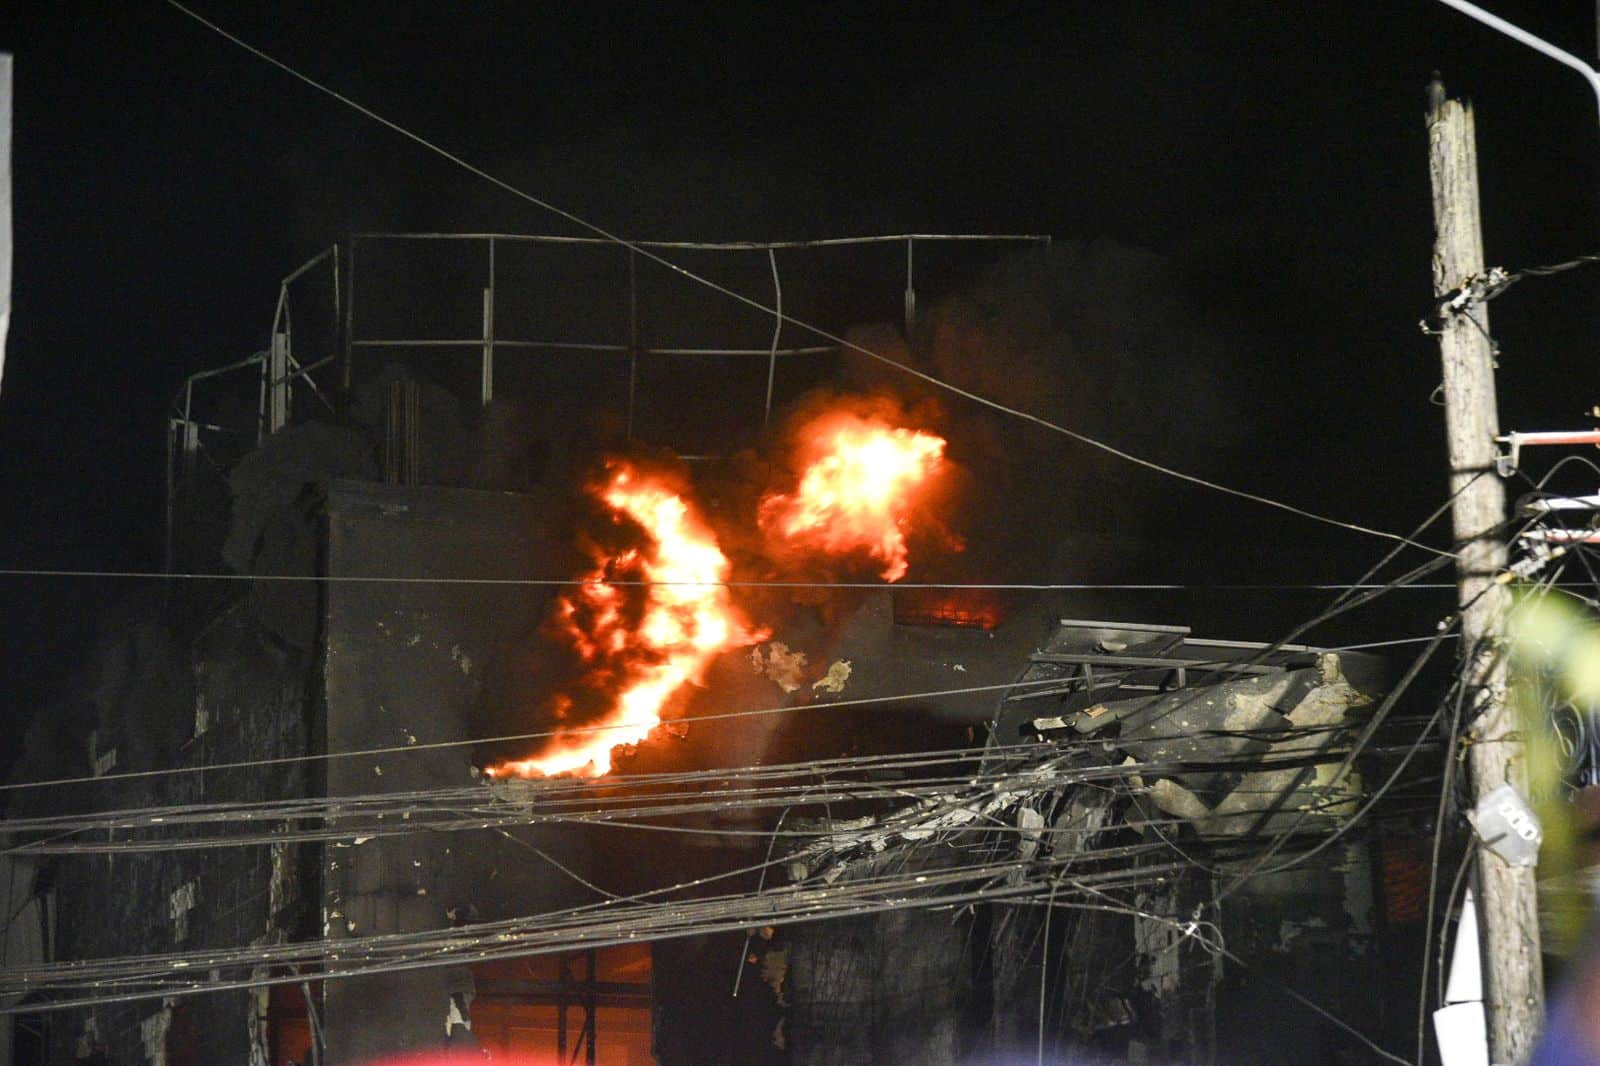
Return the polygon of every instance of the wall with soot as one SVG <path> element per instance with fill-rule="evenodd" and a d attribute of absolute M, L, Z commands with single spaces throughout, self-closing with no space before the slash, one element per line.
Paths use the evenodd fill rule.
<path fill-rule="evenodd" d="M 21 794 L 9 813 L 19 817 L 34 813 L 291 798 L 306 795 L 309 778 L 304 764 L 193 772 L 207 765 L 276 759 L 305 753 L 314 697 L 311 657 L 277 639 L 258 623 L 249 599 L 228 606 L 198 633 L 177 636 L 157 612 L 131 615 L 107 634 L 59 705 L 44 712 L 81 726 L 77 749 L 58 763 L 74 774 L 111 776 L 159 769 L 170 773 Z M 186 850 L 166 849 L 110 855 L 63 855 L 40 860 L 41 883 L 54 886 L 56 958 L 79 959 L 272 943 L 304 934 L 308 877 L 315 873 L 303 847 L 249 845 Z M 264 996 L 236 991 L 61 1012 L 47 1015 L 54 1062 L 92 1061 L 128 1066 L 253 1061 L 252 1053 L 271 1054 Z"/>

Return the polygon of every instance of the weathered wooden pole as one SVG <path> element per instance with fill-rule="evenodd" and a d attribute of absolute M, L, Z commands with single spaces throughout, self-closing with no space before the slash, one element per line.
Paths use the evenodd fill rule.
<path fill-rule="evenodd" d="M 1503 484 L 1493 472 L 1499 434 L 1493 359 L 1486 306 L 1480 302 L 1445 317 L 1439 334 L 1452 494 L 1453 520 L 1461 611 L 1462 667 L 1472 710 L 1473 740 L 1468 756 L 1474 794 L 1481 797 L 1507 781 L 1527 796 L 1527 762 L 1507 696 L 1505 631 L 1510 592 L 1495 580 L 1508 558 L 1501 528 L 1506 518 Z M 1541 1026 L 1544 996 L 1534 868 L 1512 866 L 1487 847 L 1478 852 L 1485 1002 L 1491 1062 L 1518 1066 L 1528 1061 Z M 1432 267 L 1434 293 L 1444 297 L 1484 271 L 1473 114 L 1469 103 L 1447 99 L 1441 82 L 1429 85 L 1427 123 L 1436 236 Z"/>

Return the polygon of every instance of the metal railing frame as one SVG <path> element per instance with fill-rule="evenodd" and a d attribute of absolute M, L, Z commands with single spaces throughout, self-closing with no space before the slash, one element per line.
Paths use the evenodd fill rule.
<path fill-rule="evenodd" d="M 914 327 L 916 314 L 915 249 L 916 242 L 973 242 L 1050 244 L 1049 236 L 1009 234 L 903 234 L 796 241 L 742 242 L 637 241 L 625 246 L 603 238 L 511 233 L 355 232 L 348 237 L 344 331 L 344 388 L 352 386 L 354 355 L 360 349 L 470 348 L 480 350 L 481 403 L 486 406 L 493 400 L 494 363 L 496 348 L 555 351 L 580 351 L 628 356 L 627 435 L 633 437 L 638 407 L 638 361 L 642 355 L 687 356 L 768 357 L 763 423 L 770 421 L 778 357 L 824 354 L 838 350 L 836 345 L 780 347 L 783 331 L 783 290 L 777 255 L 778 251 L 902 243 L 907 254 L 903 314 L 908 335 Z M 766 252 L 773 281 L 774 330 L 771 344 L 767 348 L 642 346 L 639 341 L 638 248 L 663 251 Z M 503 243 L 616 247 L 628 256 L 628 325 L 626 341 L 538 340 L 497 336 L 494 323 L 496 291 L 496 247 Z M 482 330 L 479 336 L 453 338 L 357 337 L 354 327 L 357 248 L 361 242 L 460 241 L 483 242 L 487 248 L 486 284 L 483 290 Z"/>
<path fill-rule="evenodd" d="M 891 244 L 904 245 L 906 270 L 902 312 L 908 337 L 915 327 L 917 312 L 915 258 L 916 243 L 1051 244 L 1048 235 L 911 233 L 789 241 L 723 242 L 681 241 L 637 241 L 627 245 L 599 237 L 477 232 L 367 232 L 351 232 L 344 245 L 331 244 L 281 279 L 266 349 L 245 359 L 187 376 L 175 401 L 167 423 L 165 566 L 171 572 L 177 483 L 181 471 L 188 474 L 203 451 L 202 433 L 237 435 L 241 431 L 196 420 L 194 410 L 196 384 L 255 367 L 260 379 L 255 437 L 257 446 L 292 420 L 296 386 L 302 382 L 331 413 L 338 409 L 332 392 L 347 397 L 353 386 L 354 353 L 363 349 L 475 349 L 480 355 L 480 403 L 486 407 L 493 399 L 496 349 L 587 352 L 628 357 L 627 436 L 633 437 L 638 409 L 638 372 L 640 356 L 712 356 L 768 359 L 762 424 L 770 422 L 778 358 L 825 354 L 838 350 L 833 344 L 782 347 L 784 295 L 777 254 L 782 251 Z M 634 251 L 766 252 L 772 280 L 773 334 L 768 347 L 670 347 L 641 345 L 639 331 L 638 253 Z M 628 268 L 627 335 L 625 341 L 539 340 L 499 336 L 495 327 L 498 244 L 530 244 L 614 247 L 626 254 Z M 404 241 L 465 241 L 485 243 L 487 252 L 480 335 L 455 338 L 365 338 L 355 335 L 357 245 Z M 290 287 L 326 263 L 330 270 L 336 351 L 304 364 L 294 353 Z M 337 363 L 340 369 L 336 386 L 319 385 L 313 375 Z"/>
<path fill-rule="evenodd" d="M 168 415 L 166 441 L 166 525 L 164 539 L 164 568 L 169 573 L 173 569 L 175 510 L 179 477 L 191 476 L 196 462 L 205 452 L 202 434 L 238 436 L 241 430 L 197 420 L 194 412 L 196 384 L 255 368 L 259 378 L 259 393 L 255 437 L 256 446 L 287 423 L 291 414 L 294 384 L 302 380 L 332 412 L 334 404 L 311 374 L 340 360 L 339 350 L 304 366 L 293 355 L 289 286 L 325 262 L 330 262 L 335 323 L 340 320 L 339 303 L 342 297 L 339 244 L 331 245 L 281 279 L 267 348 L 244 359 L 187 375 Z"/>

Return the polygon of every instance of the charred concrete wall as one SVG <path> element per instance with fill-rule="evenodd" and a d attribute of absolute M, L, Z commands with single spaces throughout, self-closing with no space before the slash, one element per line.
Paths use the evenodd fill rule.
<path fill-rule="evenodd" d="M 971 919 L 944 912 L 901 911 L 875 916 L 834 921 L 790 929 L 789 1045 L 792 1062 L 800 1066 L 870 1066 L 877 1063 L 954 1063 L 966 1060 L 975 1043 L 975 1002 L 969 951 Z"/>
<path fill-rule="evenodd" d="M 306 770 L 297 765 L 186 773 L 191 767 L 293 756 L 306 752 L 310 658 L 282 644 L 255 623 L 250 605 L 239 601 L 193 638 L 179 643 L 155 617 L 137 621 L 105 641 L 62 712 L 94 725 L 82 739 L 78 772 L 111 774 L 167 769 L 175 772 L 114 784 L 77 786 L 70 798 L 57 791 L 34 794 L 13 808 L 59 811 L 294 797 L 307 792 Z M 302 851 L 280 845 L 61 857 L 47 864 L 49 881 L 56 887 L 56 957 L 72 959 L 267 943 L 294 937 L 302 930 L 307 868 Z M 54 1062 L 93 1061 L 129 1066 L 252 1061 L 252 1045 L 266 1051 L 265 1000 L 247 992 L 224 992 L 171 1001 L 110 1006 L 49 1016 Z"/>
<path fill-rule="evenodd" d="M 549 505 L 532 496 L 436 488 L 405 488 L 352 482 L 331 484 L 326 493 L 326 591 L 322 626 L 324 717 L 322 742 L 330 752 L 418 746 L 419 751 L 329 761 L 325 785 L 330 796 L 388 793 L 474 784 L 473 747 L 463 742 L 482 734 L 474 722 L 492 671 L 507 640 L 531 639 L 546 608 L 551 589 L 505 582 L 559 573 L 544 533 Z M 335 952 L 339 938 L 427 930 L 530 913 L 593 897 L 570 895 L 573 886 L 526 847 L 494 830 L 411 833 L 325 849 L 320 920 Z M 470 1002 L 472 975 L 447 967 L 327 981 L 323 1002 L 328 1066 L 361 1062 L 373 1056 L 473 1040 L 463 1025 L 450 1032 L 451 1004 Z M 584 851 L 569 833 L 517 834 L 580 870 L 588 869 Z M 345 580 L 398 576 L 406 582 Z M 523 729 L 538 727 L 530 715 Z"/>
<path fill-rule="evenodd" d="M 33 733 L 34 746 L 67 753 L 23 760 L 37 776 L 64 776 L 174 770 L 135 781 L 34 794 L 10 808 L 14 815 L 139 806 L 404 791 L 474 783 L 471 746 L 427 747 L 477 737 L 486 677 L 508 643 L 531 641 L 548 606 L 549 589 L 473 582 L 565 573 L 543 536 L 540 501 L 510 494 L 346 482 L 296 495 L 290 510 L 307 524 L 278 537 L 302 546 L 288 570 L 301 574 L 314 567 L 333 580 L 302 589 L 261 582 L 197 633 L 176 637 L 156 608 L 119 619 L 73 689 Z M 58 899 L 56 957 L 66 959 L 432 929 L 575 903 L 570 887 L 524 845 L 492 831 L 407 836 L 349 846 L 224 848 L 56 859 L 47 875 Z M 94 1061 L 130 1066 L 271 1061 L 266 996 L 238 992 L 57 1014 L 50 1025 L 55 1062 Z M 470 1003 L 471 975 L 456 970 L 328 981 L 320 1005 L 331 1066 L 445 1042 L 452 994 Z M 186 767 L 414 744 L 420 753 L 188 774 Z M 520 836 L 585 871 L 579 835 L 559 830 Z M 398 576 L 421 581 L 340 581 Z"/>
<path fill-rule="evenodd" d="M 1215 1007 L 1218 1061 L 1283 1066 L 1371 1061 L 1373 1056 L 1338 1027 L 1284 996 L 1281 988 L 1291 988 L 1387 1046 L 1404 1047 L 1415 1031 L 1415 953 L 1381 937 L 1370 832 L 1340 845 L 1332 866 L 1304 867 L 1254 878 L 1223 904 L 1222 919 L 1229 948 L 1251 961 L 1248 973 L 1233 968 L 1217 992 Z M 1386 974 L 1397 971 L 1410 973 L 1405 999 L 1396 1002 L 1385 997 Z M 1297 1034 L 1293 1041 L 1284 1040 L 1286 1030 Z"/>

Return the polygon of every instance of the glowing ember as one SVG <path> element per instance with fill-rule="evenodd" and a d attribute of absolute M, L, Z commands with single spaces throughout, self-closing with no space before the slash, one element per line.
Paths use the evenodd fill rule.
<path fill-rule="evenodd" d="M 721 652 L 765 639 L 766 634 L 752 630 L 732 603 L 726 584 L 731 566 L 713 534 L 684 497 L 665 480 L 621 462 L 612 464 L 609 478 L 593 490 L 619 524 L 630 521 L 646 533 L 646 544 L 611 554 L 596 550 L 595 565 L 576 591 L 557 601 L 556 624 L 586 665 L 585 685 L 605 685 L 610 709 L 598 720 L 584 724 L 599 731 L 565 733 L 555 738 L 546 754 L 489 767 L 490 776 L 544 776 L 570 773 L 596 777 L 610 771 L 613 747 L 638 743 L 660 724 L 663 706 L 683 685 L 700 683 L 709 664 Z M 570 696 L 558 696 L 553 704 L 558 716 L 573 704 Z M 614 582 L 658 583 L 639 588 Z"/>
<path fill-rule="evenodd" d="M 894 622 L 903 625 L 933 625 L 980 629 L 990 631 L 999 627 L 1008 613 L 1007 604 L 993 590 L 971 589 L 928 589 L 906 588 L 896 591 L 894 603 Z"/>
<path fill-rule="evenodd" d="M 881 576 L 890 583 L 904 577 L 908 567 L 907 533 L 918 492 L 942 466 L 946 440 L 932 433 L 896 427 L 878 418 L 851 411 L 833 412 L 814 418 L 799 430 L 803 470 L 794 494 L 770 494 L 762 499 L 757 517 L 768 540 L 780 540 L 792 549 L 841 554 L 861 551 L 882 564 Z"/>

